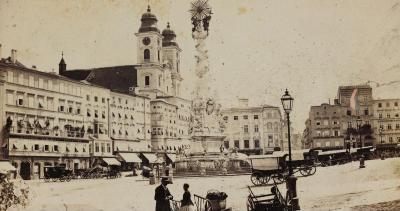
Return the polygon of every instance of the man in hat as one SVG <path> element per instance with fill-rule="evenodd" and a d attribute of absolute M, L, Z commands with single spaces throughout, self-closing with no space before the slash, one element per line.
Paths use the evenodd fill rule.
<path fill-rule="evenodd" d="M 155 190 L 155 195 L 154 199 L 156 200 L 156 211 L 171 211 L 170 202 L 168 201 L 173 199 L 173 197 L 170 193 L 167 187 L 168 183 L 169 183 L 168 178 L 169 177 L 162 177 L 161 181 L 161 185 L 158 186 Z"/>

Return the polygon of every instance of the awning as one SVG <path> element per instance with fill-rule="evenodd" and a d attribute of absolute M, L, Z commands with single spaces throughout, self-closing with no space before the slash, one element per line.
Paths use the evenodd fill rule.
<path fill-rule="evenodd" d="M 121 165 L 119 161 L 117 159 L 113 158 L 103 158 L 101 159 L 109 165 Z"/>
<path fill-rule="evenodd" d="M 139 158 L 137 153 L 118 153 L 119 155 L 125 162 L 130 163 L 140 163 L 142 162 L 140 158 Z"/>
<path fill-rule="evenodd" d="M 174 163 L 175 163 L 176 159 L 176 154 L 167 153 L 166 155 L 167 155 L 170 160 Z"/>
<path fill-rule="evenodd" d="M 149 163 L 162 163 L 162 161 L 158 159 L 156 155 L 155 154 L 147 153 L 143 153 L 143 155 L 147 160 L 148 158 Z"/>
<path fill-rule="evenodd" d="M 13 166 L 7 161 L 0 161 L 0 172 L 1 174 L 5 174 L 9 172 L 10 171 L 14 171 L 16 170 L 14 166 Z"/>

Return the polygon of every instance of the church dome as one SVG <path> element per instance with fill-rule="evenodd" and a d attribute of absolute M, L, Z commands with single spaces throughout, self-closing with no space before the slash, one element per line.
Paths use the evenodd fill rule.
<path fill-rule="evenodd" d="M 148 6 L 147 12 L 142 15 L 141 21 L 141 25 L 139 29 L 139 33 L 144 32 L 154 31 L 155 32 L 160 32 L 158 28 L 157 27 L 157 20 L 156 16 L 152 13 L 151 12 L 150 6 Z"/>
<path fill-rule="evenodd" d="M 176 35 L 174 31 L 170 28 L 170 24 L 168 22 L 167 24 L 167 28 L 162 31 L 163 40 L 162 41 L 163 47 L 168 46 L 175 45 L 173 46 L 178 46 L 176 42 L 175 41 Z"/>

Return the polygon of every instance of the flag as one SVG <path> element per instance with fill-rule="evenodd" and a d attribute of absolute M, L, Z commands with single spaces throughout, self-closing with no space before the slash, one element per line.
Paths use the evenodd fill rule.
<path fill-rule="evenodd" d="M 353 90 L 350 100 L 350 108 L 354 111 L 355 111 L 359 109 L 358 94 L 358 90 L 357 88 Z"/>

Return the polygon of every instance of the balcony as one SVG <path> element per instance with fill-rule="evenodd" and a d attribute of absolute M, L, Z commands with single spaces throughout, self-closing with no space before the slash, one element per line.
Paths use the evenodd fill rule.
<path fill-rule="evenodd" d="M 10 130 L 10 135 L 15 137 L 21 137 L 42 138 L 58 138 L 78 140 L 88 140 L 88 135 L 87 133 L 86 135 L 84 131 L 73 131 L 54 129 L 45 129 L 31 128 L 11 127 Z"/>

